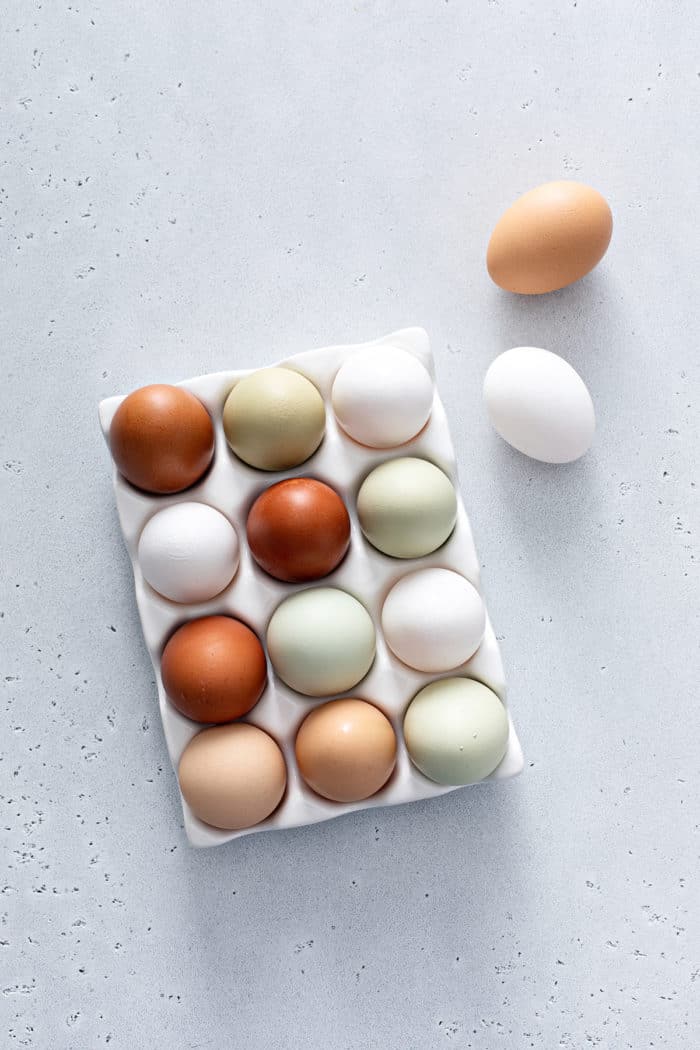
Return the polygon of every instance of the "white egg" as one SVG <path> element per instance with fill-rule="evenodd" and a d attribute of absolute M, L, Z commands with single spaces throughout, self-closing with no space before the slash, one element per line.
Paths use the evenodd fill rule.
<path fill-rule="evenodd" d="M 331 395 L 334 412 L 339 424 L 348 435 L 358 442 L 374 448 L 386 448 L 400 445 L 414 438 L 424 427 L 430 415 L 433 401 L 433 383 L 430 375 L 421 362 L 412 354 L 402 349 L 387 345 L 364 350 L 351 355 L 340 368 L 334 381 Z"/>
<path fill-rule="evenodd" d="M 138 547 L 138 556 L 144 578 L 161 595 L 180 604 L 206 601 L 218 594 L 229 584 L 236 572 L 239 561 L 239 544 L 235 529 L 224 515 L 211 506 L 196 502 L 182 502 L 170 506 L 156 513 L 146 524 L 141 534 Z"/>
<path fill-rule="evenodd" d="M 464 577 L 453 571 L 441 568 L 428 568 L 409 574 L 398 581 L 387 595 L 381 614 L 382 625 L 387 643 L 394 654 L 406 664 L 415 669 L 426 672 L 441 672 L 456 668 L 472 657 L 482 641 L 485 629 L 485 612 L 483 602 L 476 588 Z"/>
<path fill-rule="evenodd" d="M 587 451 L 593 440 L 595 429 L 595 417 L 593 403 L 584 382 L 570 364 L 552 352 L 535 347 L 517 347 L 504 352 L 493 361 L 487 372 L 484 383 L 484 398 L 491 422 L 501 437 L 512 446 L 529 457 L 548 463 L 564 463 L 576 460 Z"/>

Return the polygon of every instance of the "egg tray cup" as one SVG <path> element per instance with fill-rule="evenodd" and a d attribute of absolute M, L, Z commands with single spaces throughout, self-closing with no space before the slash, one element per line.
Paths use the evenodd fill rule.
<path fill-rule="evenodd" d="M 160 664 L 163 647 L 176 628 L 192 619 L 218 614 L 230 615 L 248 624 L 264 644 L 270 617 L 285 597 L 307 587 L 338 587 L 356 597 L 369 611 L 376 629 L 376 657 L 366 677 L 345 695 L 371 701 L 389 717 L 397 736 L 397 765 L 385 786 L 370 798 L 354 803 L 334 803 L 315 794 L 302 780 L 295 761 L 294 740 L 300 724 L 313 707 L 335 697 L 311 698 L 293 691 L 278 678 L 268 661 L 268 682 L 259 703 L 242 719 L 267 731 L 280 744 L 287 766 L 287 787 L 281 803 L 272 815 L 253 827 L 233 831 L 217 829 L 197 819 L 181 795 L 185 832 L 193 847 L 215 846 L 249 833 L 311 824 L 362 809 L 399 804 L 440 795 L 457 788 L 432 782 L 412 764 L 403 739 L 402 725 L 405 712 L 414 695 L 432 680 L 457 676 L 473 678 L 488 686 L 506 703 L 505 681 L 500 651 L 487 613 L 484 639 L 475 654 L 462 666 L 440 674 L 417 672 L 397 659 L 386 644 L 381 627 L 381 609 L 388 592 L 398 580 L 420 568 L 437 567 L 451 569 L 467 578 L 481 593 L 479 565 L 468 518 L 459 492 L 454 451 L 443 406 L 435 387 L 431 416 L 423 430 L 411 441 L 390 449 L 374 449 L 357 444 L 340 429 L 331 407 L 331 385 L 341 364 L 356 351 L 386 345 L 402 348 L 419 358 L 434 380 L 433 360 L 426 331 L 409 327 L 370 343 L 335 346 L 304 352 L 277 363 L 307 377 L 319 389 L 326 406 L 326 432 L 320 447 L 306 462 L 291 470 L 270 473 L 249 467 L 229 450 L 221 423 L 224 402 L 235 382 L 255 370 L 224 371 L 177 383 L 197 396 L 211 413 L 217 441 L 212 465 L 203 478 L 188 490 L 171 496 L 151 495 L 133 488 L 115 469 L 114 488 L 119 519 L 133 570 L 136 596 L 144 637 L 156 676 L 161 716 L 170 758 L 175 771 L 185 746 L 204 726 L 185 718 L 170 702 L 163 687 Z M 246 519 L 253 501 L 270 485 L 289 477 L 310 477 L 328 484 L 342 496 L 351 518 L 351 544 L 345 559 L 331 574 L 308 585 L 285 584 L 269 576 L 254 562 L 246 541 Z M 164 507 L 183 501 L 200 501 L 219 510 L 234 523 L 240 543 L 240 565 L 231 583 L 212 600 L 191 605 L 179 604 L 162 597 L 145 582 L 138 560 L 138 537 L 149 518 Z M 418 559 L 394 559 L 373 548 L 363 536 L 356 514 L 356 496 L 365 477 L 381 462 L 405 456 L 424 458 L 444 470 L 456 488 L 458 507 L 456 526 L 448 540 L 434 553 Z M 520 773 L 523 763 L 522 750 L 509 716 L 509 740 L 505 756 L 487 780 L 504 779 Z M 107 442 L 112 418 L 124 397 L 105 398 L 99 405 L 100 423 Z"/>

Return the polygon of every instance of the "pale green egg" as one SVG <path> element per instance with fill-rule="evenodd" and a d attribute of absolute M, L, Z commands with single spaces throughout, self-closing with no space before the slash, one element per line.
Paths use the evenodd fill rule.
<path fill-rule="evenodd" d="M 267 634 L 268 650 L 275 672 L 291 688 L 310 697 L 328 696 L 349 690 L 365 676 L 372 664 L 375 653 L 375 630 L 373 622 L 365 607 L 351 595 L 336 588 L 322 587 L 308 589 L 291 595 L 278 606 L 269 623 Z"/>
<path fill-rule="evenodd" d="M 445 473 L 429 461 L 413 457 L 404 457 L 382 463 L 369 474 L 360 488 L 357 501 L 358 518 L 364 535 L 373 546 L 387 555 L 399 558 L 416 558 L 424 556 L 437 549 L 448 539 L 455 525 L 457 513 L 457 500 L 454 486 Z"/>
<path fill-rule="evenodd" d="M 465 785 L 480 781 L 494 771 L 504 757 L 508 746 L 509 724 L 505 708 L 497 695 L 483 684 L 473 679 L 455 677 L 432 682 L 421 690 L 410 703 L 404 718 L 404 737 L 411 760 L 426 777 L 442 785 Z"/>

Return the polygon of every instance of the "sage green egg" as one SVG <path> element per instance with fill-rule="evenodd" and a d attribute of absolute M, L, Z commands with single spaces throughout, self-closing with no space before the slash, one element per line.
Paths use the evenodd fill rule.
<path fill-rule="evenodd" d="M 405 714 L 403 728 L 406 745 L 412 762 L 427 777 L 437 783 L 451 786 L 472 784 L 483 779 L 495 770 L 505 755 L 508 745 L 509 725 L 506 711 L 500 699 L 491 689 L 473 679 L 454 677 L 433 682 L 422 689 L 412 700 Z"/>
<path fill-rule="evenodd" d="M 279 678 L 294 690 L 312 697 L 328 696 L 347 691 L 357 684 L 369 671 L 375 656 L 375 628 L 369 613 L 359 601 L 346 592 L 336 588 L 321 587 L 308 589 L 291 595 L 278 606 L 268 625 L 267 644 L 272 665 Z"/>
<path fill-rule="evenodd" d="M 388 461 L 375 468 L 366 478 L 358 492 L 357 507 L 360 526 L 368 542 L 382 552 L 396 558 L 417 558 L 427 555 L 442 545 L 452 533 L 457 518 L 457 499 L 453 484 L 444 472 L 427 460 L 411 457 L 404 457 Z"/>
<path fill-rule="evenodd" d="M 272 471 L 285 470 L 301 464 L 315 452 L 323 439 L 325 428 L 325 406 L 319 391 L 307 378 L 288 368 L 274 367 L 254 372 L 238 381 L 227 397 L 223 411 L 223 427 L 230 448 L 241 460 L 258 469 Z"/>

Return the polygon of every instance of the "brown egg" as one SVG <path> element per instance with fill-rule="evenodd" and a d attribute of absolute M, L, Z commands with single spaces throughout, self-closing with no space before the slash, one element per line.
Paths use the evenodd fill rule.
<path fill-rule="evenodd" d="M 372 796 L 384 785 L 393 771 L 396 759 L 396 737 L 391 723 L 379 709 L 363 700 L 352 698 L 327 702 L 314 709 L 305 719 L 298 732 L 295 747 L 298 766 L 304 781 L 319 795 L 336 802 L 355 802 Z"/>
<path fill-rule="evenodd" d="M 164 688 L 173 705 L 188 718 L 205 723 L 225 723 L 240 717 L 250 711 L 260 698 L 265 687 L 267 672 L 264 650 L 257 636 L 243 623 L 228 616 L 208 616 L 188 622 L 175 631 L 164 648 L 161 664 L 161 672 Z"/>
<path fill-rule="evenodd" d="M 304 582 L 318 579 L 330 573 L 340 562 L 348 549 L 350 538 L 350 519 L 344 504 L 339 495 L 330 487 L 318 481 L 307 478 L 294 478 L 277 483 L 262 493 L 254 503 L 247 520 L 247 537 L 253 557 L 263 569 L 271 575 L 286 582 Z"/>
<path fill-rule="evenodd" d="M 286 767 L 283 755 L 277 743 L 264 731 L 247 723 L 237 723 L 232 725 L 211 727 L 197 734 L 186 747 L 180 759 L 178 774 L 181 791 L 189 807 L 198 818 L 215 827 L 228 830 L 247 828 L 259 823 L 273 813 L 282 799 L 286 784 Z"/>
<path fill-rule="evenodd" d="M 607 250 L 612 235 L 612 214 L 607 202 L 596 190 L 574 181 L 558 181 L 545 184 L 524 194 L 501 216 L 492 233 L 487 252 L 487 267 L 493 281 L 506 290 L 523 294 L 541 294 L 565 287 L 581 278 L 596 266 Z"/>
<path fill-rule="evenodd" d="M 131 393 L 122 401 L 113 418 L 109 434 L 111 452 L 118 470 L 132 484 L 146 491 L 161 494 L 180 492 L 194 484 L 207 470 L 214 453 L 214 432 L 211 417 L 202 403 L 189 391 L 175 386 L 155 384 L 141 388 Z"/>

